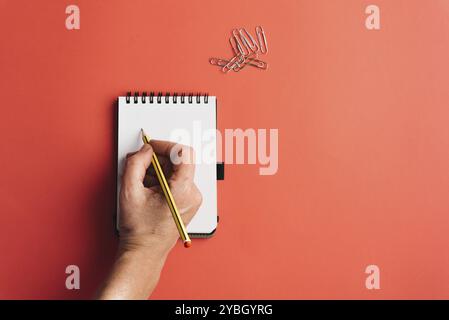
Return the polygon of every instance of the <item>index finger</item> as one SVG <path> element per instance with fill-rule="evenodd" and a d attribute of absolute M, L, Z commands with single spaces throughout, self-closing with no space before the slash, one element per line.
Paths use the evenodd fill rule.
<path fill-rule="evenodd" d="M 193 148 L 188 146 L 173 142 L 168 141 L 156 140 L 150 140 L 150 143 L 155 153 L 169 158 L 173 166 L 173 173 L 170 180 L 186 180 L 193 181 L 195 168 L 194 153 Z"/>

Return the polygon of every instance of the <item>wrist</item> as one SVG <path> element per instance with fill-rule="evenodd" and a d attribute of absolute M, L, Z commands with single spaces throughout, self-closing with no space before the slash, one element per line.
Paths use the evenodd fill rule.
<path fill-rule="evenodd" d="M 151 246 L 149 241 L 144 245 L 131 241 L 125 241 L 121 239 L 119 247 L 112 271 L 99 295 L 99 299 L 147 299 L 153 290 L 157 283 L 166 260 L 168 251 L 155 244 Z"/>
<path fill-rule="evenodd" d="M 124 253 L 134 253 L 139 256 L 153 258 L 161 259 L 165 259 L 172 248 L 174 244 L 169 244 L 165 241 L 156 237 L 138 237 L 124 236 L 120 238 L 119 249 L 119 254 Z"/>
<path fill-rule="evenodd" d="M 125 264 L 137 264 L 146 269 L 155 271 L 161 269 L 165 263 L 167 257 L 167 253 L 165 252 L 153 250 L 149 250 L 142 248 L 132 248 L 124 247 L 120 246 L 117 255 L 116 261 L 125 261 Z"/>

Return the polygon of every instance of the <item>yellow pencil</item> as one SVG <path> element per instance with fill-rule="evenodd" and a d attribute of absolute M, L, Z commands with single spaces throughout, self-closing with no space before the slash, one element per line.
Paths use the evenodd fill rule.
<path fill-rule="evenodd" d="M 152 158 L 152 162 L 161 187 L 166 199 L 174 220 L 185 248 L 191 247 L 191 241 L 188 234 L 185 226 L 182 220 L 169 187 L 166 179 L 161 167 L 158 159 L 156 153 L 153 152 Z M 141 129 L 142 139 L 145 144 L 149 144 L 150 139 L 145 133 L 143 129 Z"/>

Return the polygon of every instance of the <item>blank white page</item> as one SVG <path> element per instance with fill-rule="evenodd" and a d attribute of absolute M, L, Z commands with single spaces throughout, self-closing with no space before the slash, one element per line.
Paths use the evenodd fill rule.
<path fill-rule="evenodd" d="M 194 180 L 203 197 L 202 205 L 195 216 L 187 227 L 187 231 L 191 234 L 210 234 L 216 229 L 217 223 L 216 136 L 216 97 L 208 97 L 207 104 L 203 96 L 198 103 L 195 96 L 190 104 L 186 96 L 185 103 L 180 103 L 180 97 L 176 98 L 178 103 L 174 103 L 172 96 L 168 98 L 168 104 L 164 95 L 158 104 L 156 96 L 151 104 L 148 97 L 144 103 L 141 96 L 136 103 L 132 96 L 127 104 L 126 97 L 119 97 L 118 106 L 118 177 L 117 182 L 119 195 L 124 164 L 127 153 L 133 152 L 142 148 L 141 127 L 153 139 L 174 141 L 194 147 L 196 158 L 195 175 Z"/>

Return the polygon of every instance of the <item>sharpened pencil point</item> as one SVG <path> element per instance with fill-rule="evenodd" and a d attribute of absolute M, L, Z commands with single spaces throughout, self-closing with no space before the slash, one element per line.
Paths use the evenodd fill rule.
<path fill-rule="evenodd" d="M 141 136 L 142 140 L 145 144 L 149 143 L 149 139 L 150 140 L 143 129 L 142 127 L 141 130 Z"/>

